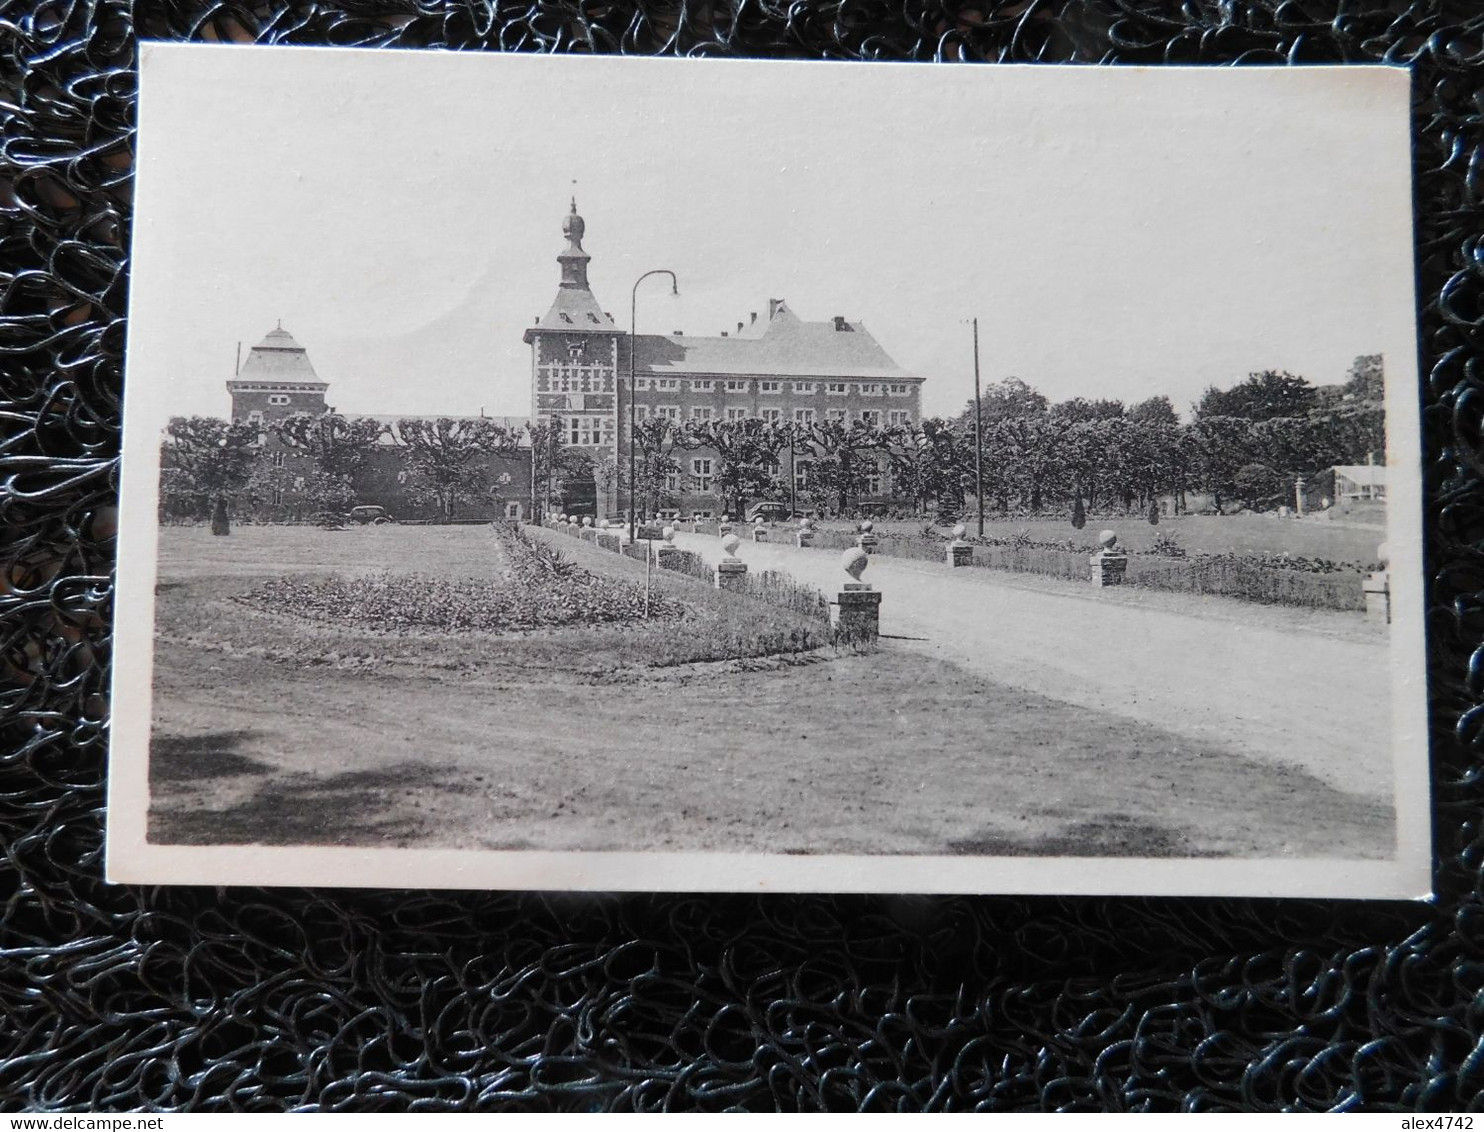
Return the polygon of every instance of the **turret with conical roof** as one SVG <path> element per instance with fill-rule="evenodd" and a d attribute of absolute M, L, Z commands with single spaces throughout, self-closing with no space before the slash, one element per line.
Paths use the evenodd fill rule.
<path fill-rule="evenodd" d="M 320 380 L 307 355 L 306 351 L 280 323 L 251 348 L 235 377 L 226 383 L 232 402 L 232 420 L 245 423 L 268 424 L 298 413 L 323 414 L 327 409 L 325 398 L 329 383 Z"/>

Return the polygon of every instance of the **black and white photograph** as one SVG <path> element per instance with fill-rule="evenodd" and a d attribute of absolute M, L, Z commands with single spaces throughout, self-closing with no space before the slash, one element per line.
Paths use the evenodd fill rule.
<path fill-rule="evenodd" d="M 108 877 L 119 882 L 528 889 L 1199 894 L 1425 898 L 1430 890 L 1418 408 L 1407 72 L 1387 67 L 1268 69 L 1001 67 L 628 59 L 142 44 L 108 819 Z"/>

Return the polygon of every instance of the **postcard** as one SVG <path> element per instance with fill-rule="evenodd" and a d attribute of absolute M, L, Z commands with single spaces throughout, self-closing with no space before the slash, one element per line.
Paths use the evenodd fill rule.
<path fill-rule="evenodd" d="M 606 58 L 146 43 L 142 45 L 106 869 L 113 882 L 598 890 L 1182 894 L 1426 898 L 1431 888 L 1408 74 L 1399 68 L 1072 68 Z"/>

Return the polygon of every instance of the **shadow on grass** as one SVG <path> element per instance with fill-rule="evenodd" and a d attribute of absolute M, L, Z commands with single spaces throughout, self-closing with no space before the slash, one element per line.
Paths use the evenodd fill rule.
<path fill-rule="evenodd" d="M 237 753 L 237 748 L 255 733 L 245 730 L 229 730 L 189 736 L 157 735 L 151 740 L 149 770 L 151 783 L 195 782 L 203 779 L 260 774 L 269 770 L 268 765 Z"/>
<path fill-rule="evenodd" d="M 376 845 L 397 844 L 419 839 L 426 831 L 426 823 L 417 816 L 405 814 L 405 805 L 392 805 L 394 795 L 449 788 L 451 784 L 429 773 L 425 764 L 410 762 L 383 769 L 347 772 L 328 776 L 294 773 L 266 781 L 250 797 L 221 809 L 203 809 L 162 799 L 151 806 L 148 840 L 156 844 L 241 845 Z"/>
<path fill-rule="evenodd" d="M 950 851 L 956 855 L 1014 857 L 1037 856 L 1061 857 L 1184 858 L 1210 855 L 1193 848 L 1185 835 L 1179 831 L 1120 814 L 1071 824 L 1053 832 L 1022 837 L 995 832 L 949 842 Z"/>

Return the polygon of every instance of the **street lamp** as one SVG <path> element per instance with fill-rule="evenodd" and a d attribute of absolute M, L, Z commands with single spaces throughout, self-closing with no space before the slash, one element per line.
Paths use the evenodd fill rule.
<path fill-rule="evenodd" d="M 629 483 L 630 493 L 628 513 L 630 541 L 637 538 L 635 510 L 636 482 L 636 380 L 635 376 L 637 345 L 636 326 L 637 292 L 639 286 L 646 278 L 656 275 L 668 275 L 672 283 L 672 295 L 678 295 L 678 281 L 674 272 L 667 269 L 654 269 L 643 274 L 636 280 L 631 291 L 631 330 L 629 375 L 630 379 L 629 434 Z"/>

